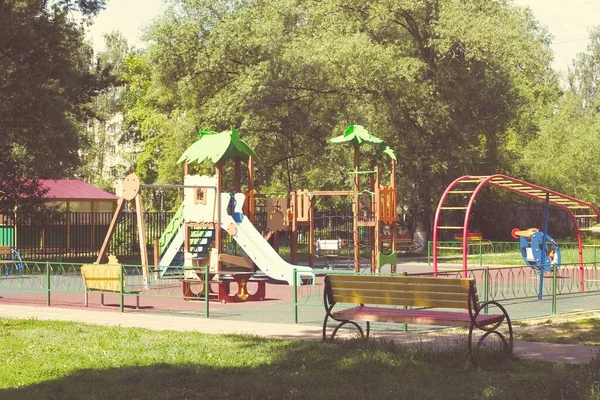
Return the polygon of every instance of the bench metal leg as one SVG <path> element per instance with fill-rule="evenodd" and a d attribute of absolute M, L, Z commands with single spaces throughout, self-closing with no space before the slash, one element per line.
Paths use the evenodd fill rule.
<path fill-rule="evenodd" d="M 88 297 L 89 293 L 86 289 L 85 294 L 85 302 L 84 300 L 85 307 L 88 307 Z"/>
<path fill-rule="evenodd" d="M 101 305 L 104 306 L 105 306 L 104 301 L 104 295 L 103 291 L 100 295 L 101 301 Z"/>
<path fill-rule="evenodd" d="M 136 295 L 136 309 L 139 309 L 139 295 Z"/>
<path fill-rule="evenodd" d="M 502 305 L 495 301 L 490 301 L 482 304 L 480 309 L 475 313 L 469 328 L 468 339 L 468 349 L 470 361 L 474 365 L 478 364 L 478 353 L 485 339 L 493 334 L 501 341 L 505 354 L 512 355 L 514 344 L 514 338 L 511 320 L 506 310 Z M 504 316 L 504 319 L 489 326 L 480 326 L 477 322 L 477 317 L 486 305 L 493 305 L 499 308 Z M 473 344 L 473 334 L 476 328 L 484 333 L 482 335 L 478 340 L 476 345 Z M 506 323 L 508 330 L 508 338 L 497 329 L 505 323 Z"/>

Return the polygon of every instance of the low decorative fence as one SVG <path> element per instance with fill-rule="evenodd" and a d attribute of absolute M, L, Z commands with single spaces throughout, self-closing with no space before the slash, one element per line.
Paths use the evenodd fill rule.
<path fill-rule="evenodd" d="M 266 304 L 261 301 L 231 305 L 213 301 L 218 290 L 218 280 L 231 279 L 237 274 L 231 271 L 226 278 L 215 273 L 208 276 L 205 271 L 198 272 L 199 281 L 189 281 L 181 268 L 172 267 L 161 278 L 159 270 L 149 266 L 145 275 L 143 266 L 136 265 L 116 265 L 112 271 L 96 272 L 93 280 L 114 283 L 109 286 L 89 288 L 94 302 L 98 306 L 97 294 L 104 294 L 111 300 L 115 310 L 131 312 L 157 312 L 182 313 L 213 318 L 228 318 L 257 321 L 306 323 L 319 324 L 322 320 L 324 311 L 322 286 L 323 272 L 316 276 L 315 284 L 303 284 L 299 278 L 291 286 L 266 281 Z M 471 269 L 465 272 L 459 269 L 439 271 L 437 275 L 440 279 L 456 277 L 475 278 L 480 300 L 495 300 L 512 307 L 511 315 L 516 319 L 567 312 L 600 309 L 600 271 L 596 263 L 586 263 L 583 267 L 578 264 L 565 264 L 558 270 L 547 273 L 541 278 L 537 271 L 526 266 L 487 267 Z M 62 305 L 83 307 L 86 290 L 86 285 L 82 275 L 83 264 L 45 261 L 1 261 L 0 266 L 0 303 Z M 243 296 L 257 292 L 258 283 L 250 283 L 240 292 Z M 325 271 L 329 274 L 354 274 L 351 269 Z M 433 272 L 404 273 L 408 276 L 433 276 Z M 140 310 L 134 309 L 135 297 L 140 298 Z M 540 288 L 543 301 L 539 302 Z M 540 287 L 540 277 L 544 283 Z"/>
<path fill-rule="evenodd" d="M 477 266 L 481 268 L 485 265 L 518 265 L 523 263 L 519 242 L 504 242 L 482 241 L 476 241 L 468 244 L 468 254 L 469 266 Z M 447 241 L 445 242 L 439 242 L 439 246 L 444 248 L 439 250 L 438 255 L 439 262 L 444 263 L 462 263 L 462 243 L 454 241 Z M 573 242 L 560 242 L 560 246 L 563 264 L 579 263 L 579 251 L 577 243 Z M 586 263 L 595 263 L 600 261 L 600 255 L 599 244 L 583 244 L 583 261 Z M 428 265 L 431 265 L 433 257 L 433 243 L 429 240 L 427 248 L 427 255 Z"/>

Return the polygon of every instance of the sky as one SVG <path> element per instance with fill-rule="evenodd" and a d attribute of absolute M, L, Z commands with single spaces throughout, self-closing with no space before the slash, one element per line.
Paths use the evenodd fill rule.
<path fill-rule="evenodd" d="M 600 0 L 512 0 L 517 5 L 531 8 L 535 16 L 542 25 L 547 27 L 554 38 L 552 46 L 555 57 L 553 67 L 565 77 L 567 70 L 576 54 L 586 51 L 589 33 L 589 29 L 593 26 L 600 23 Z M 141 29 L 147 25 L 164 10 L 163 0 L 107 0 L 107 7 L 96 19 L 94 25 L 88 30 L 88 36 L 97 51 L 103 48 L 103 34 L 116 30 L 120 31 L 132 46 L 142 47 L 141 36 Z"/>

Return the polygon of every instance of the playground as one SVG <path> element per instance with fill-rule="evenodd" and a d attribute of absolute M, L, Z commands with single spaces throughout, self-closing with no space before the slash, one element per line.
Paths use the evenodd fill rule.
<path fill-rule="evenodd" d="M 221 132 L 202 131 L 194 144 L 179 159 L 183 172 L 181 185 L 144 185 L 133 173 L 124 179 L 117 205 L 94 263 L 83 263 L 22 260 L 17 249 L 5 248 L 0 281 L 0 302 L 4 304 L 25 304 L 142 314 L 163 313 L 229 320 L 320 325 L 325 318 L 323 283 L 325 275 L 368 275 L 473 279 L 480 302 L 498 301 L 505 307 L 513 320 L 596 309 L 600 308 L 600 273 L 597 268 L 596 245 L 583 243 L 582 235 L 600 215 L 595 206 L 563 194 L 504 175 L 460 177 L 450 184 L 441 197 L 435 217 L 432 242 L 420 243 L 399 228 L 396 182 L 396 158 L 392 150 L 360 125 L 351 125 L 342 136 L 330 140 L 334 145 L 351 145 L 354 165 L 348 173 L 350 187 L 337 190 L 298 189 L 286 194 L 261 194 L 254 185 L 255 152 L 241 138 L 237 128 Z M 511 232 L 514 242 L 487 242 L 480 233 L 470 231 L 470 216 L 477 196 L 484 186 L 505 190 L 537 200 L 544 204 L 544 217 L 538 227 L 518 227 Z M 165 228 L 154 237 L 148 235 L 143 201 L 144 193 L 159 189 L 177 191 L 183 200 Z M 140 264 L 123 264 L 111 251 L 120 218 L 128 204 L 135 210 Z M 573 224 L 575 243 L 555 241 L 546 229 L 551 206 L 568 212 Z M 423 330 L 421 325 L 375 324 L 374 329 L 386 331 Z M 195 171 L 204 161 L 210 161 L 213 173 L 199 176 Z M 361 161 L 361 145 L 372 146 L 371 158 Z"/>

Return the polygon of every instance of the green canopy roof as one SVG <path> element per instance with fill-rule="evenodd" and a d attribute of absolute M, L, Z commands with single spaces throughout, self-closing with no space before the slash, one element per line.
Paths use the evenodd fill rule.
<path fill-rule="evenodd" d="M 247 159 L 251 156 L 257 159 L 257 156 L 252 148 L 239 137 L 239 130 L 233 127 L 231 129 L 217 133 L 213 131 L 201 131 L 198 136 L 198 141 L 191 145 L 178 160 L 178 163 L 186 162 L 191 163 L 195 162 L 200 163 L 209 158 L 214 164 L 222 160 L 237 158 Z"/>
<path fill-rule="evenodd" d="M 397 161 L 397 159 L 394 151 L 389 146 L 385 145 L 386 146 L 381 146 L 380 150 L 380 154 L 385 154 L 389 156 L 393 161 Z"/>
<path fill-rule="evenodd" d="M 372 135 L 368 133 L 367 129 L 360 125 L 350 125 L 345 131 L 343 135 L 334 138 L 329 141 L 332 143 L 349 143 L 353 145 L 361 145 L 362 143 L 381 144 L 383 143 L 383 140 Z"/>
<path fill-rule="evenodd" d="M 382 139 L 368 133 L 367 129 L 360 125 L 350 125 L 345 131 L 343 135 L 334 138 L 329 141 L 332 143 L 346 143 L 351 144 L 354 146 L 358 146 L 365 143 L 380 145 L 378 151 L 378 155 L 387 154 L 392 160 L 397 161 L 394 151 L 389 146 L 385 145 Z"/>

